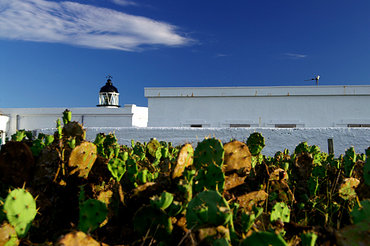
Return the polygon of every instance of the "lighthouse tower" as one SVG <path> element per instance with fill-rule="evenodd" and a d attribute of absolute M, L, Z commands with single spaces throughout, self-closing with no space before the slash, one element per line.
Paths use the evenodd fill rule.
<path fill-rule="evenodd" d="M 106 84 L 102 87 L 101 88 L 99 94 L 99 104 L 97 105 L 98 107 L 115 108 L 120 107 L 119 104 L 119 94 L 117 88 L 114 86 L 113 85 L 111 79 L 112 78 L 111 76 L 107 76 L 107 80 Z"/>

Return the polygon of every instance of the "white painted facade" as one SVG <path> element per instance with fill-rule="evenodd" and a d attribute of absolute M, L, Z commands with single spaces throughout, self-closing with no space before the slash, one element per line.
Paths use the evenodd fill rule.
<path fill-rule="evenodd" d="M 146 127 L 148 119 L 148 111 L 147 107 L 140 107 L 133 104 L 127 104 L 123 107 L 117 108 L 102 107 L 90 108 L 69 108 L 72 112 L 72 120 L 80 122 L 86 127 Z M 21 129 L 29 130 L 33 130 L 45 128 L 56 128 L 56 119 L 62 118 L 62 114 L 65 108 L 0 108 L 0 114 L 9 119 L 8 122 L 3 123 L 8 137 L 12 134 Z"/>
<path fill-rule="evenodd" d="M 323 151 L 327 151 L 327 139 L 332 138 L 334 142 L 334 149 L 336 154 L 343 154 L 346 149 L 353 145 L 358 152 L 364 153 L 365 148 L 370 147 L 370 85 L 362 86 L 313 86 L 291 87 L 225 87 L 203 88 L 145 88 L 145 96 L 148 100 L 148 107 L 139 107 L 135 105 L 128 104 L 120 108 L 101 107 L 81 108 L 69 108 L 72 112 L 72 120 L 81 122 L 87 130 L 87 139 L 93 141 L 97 133 L 103 133 L 115 132 L 120 144 L 130 144 L 131 139 L 145 143 L 154 137 L 161 141 L 170 141 L 177 145 L 189 142 L 195 145 L 205 137 L 214 136 L 226 142 L 233 138 L 243 141 L 253 132 L 261 132 L 267 141 L 263 154 L 272 155 L 277 151 L 287 148 L 293 151 L 296 145 L 303 141 L 307 141 L 311 145 L 318 145 Z M 4 140 L 4 131 L 8 137 L 20 129 L 33 130 L 50 134 L 55 131 L 56 119 L 61 118 L 65 108 L 0 108 L 0 139 Z M 276 129 L 282 127 L 291 127 L 288 129 Z"/>
<path fill-rule="evenodd" d="M 153 127 L 250 127 L 298 127 L 310 128 L 315 127 L 337 127 L 360 126 L 370 126 L 370 85 L 361 85 L 359 86 L 299 86 L 267 87 L 225 87 L 169 88 L 145 88 L 145 96 L 148 100 L 149 115 L 148 126 Z"/>
<path fill-rule="evenodd" d="M 6 135 L 7 127 L 9 119 L 9 117 L 8 116 L 0 115 L 0 145 L 5 143 L 5 139 Z"/>

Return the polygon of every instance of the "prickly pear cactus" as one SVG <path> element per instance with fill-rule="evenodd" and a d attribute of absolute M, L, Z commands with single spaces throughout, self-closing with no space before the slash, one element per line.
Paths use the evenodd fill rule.
<path fill-rule="evenodd" d="M 170 206 L 172 204 L 174 196 L 170 193 L 163 191 L 165 192 L 162 192 L 161 196 L 155 196 L 151 198 L 150 202 L 153 207 L 164 210 Z"/>
<path fill-rule="evenodd" d="M 15 189 L 10 192 L 5 201 L 3 208 L 6 214 L 7 219 L 11 225 L 15 228 L 15 229 L 19 238 L 25 237 L 37 212 L 36 207 L 36 203 L 33 197 L 30 193 L 23 189 Z"/>
<path fill-rule="evenodd" d="M 345 176 L 349 178 L 350 177 L 352 176 L 352 173 L 356 162 L 357 156 L 355 152 L 354 147 L 350 147 L 352 148 L 347 149 L 343 158 L 343 162 L 345 174 Z"/>
<path fill-rule="evenodd" d="M 73 174 L 77 172 L 79 177 L 87 178 L 88 175 L 97 157 L 97 147 L 92 143 L 88 142 L 84 142 L 72 150 L 68 164 L 70 168 L 74 169 L 72 170 L 71 170 L 70 174 Z"/>
<path fill-rule="evenodd" d="M 225 175 L 220 166 L 217 166 L 213 164 L 212 164 L 208 166 L 206 170 L 204 184 L 207 189 L 217 190 L 218 191 L 222 193 L 224 191 L 225 183 Z"/>
<path fill-rule="evenodd" d="M 240 196 L 239 195 L 237 199 L 240 206 L 241 207 L 245 208 L 250 211 L 251 209 L 252 211 L 253 206 L 262 206 L 267 199 L 269 195 L 263 190 L 258 190 L 260 191 L 254 191 Z"/>
<path fill-rule="evenodd" d="M 223 146 L 220 140 L 213 138 L 209 138 L 211 139 L 206 139 L 199 143 L 198 144 L 195 150 L 194 155 L 194 165 L 197 169 L 204 168 L 211 164 L 214 164 L 218 166 L 222 166 L 224 158 L 224 151 Z"/>
<path fill-rule="evenodd" d="M 232 213 L 227 202 L 221 195 L 219 192 L 212 190 L 208 190 L 200 193 L 191 200 L 188 205 L 186 213 L 187 227 L 190 229 L 196 228 L 194 229 L 224 225 L 230 221 L 232 217 Z"/>
<path fill-rule="evenodd" d="M 368 199 L 366 200 L 361 201 L 361 207 L 356 203 L 351 213 L 351 214 L 354 224 L 357 224 L 363 221 L 370 221 L 370 200 Z"/>
<path fill-rule="evenodd" d="M 363 170 L 363 175 L 364 181 L 366 185 L 370 186 L 370 146 L 367 150 L 366 148 L 366 160 Z"/>
<path fill-rule="evenodd" d="M 287 222 L 287 224 L 290 220 L 290 211 L 287 205 L 283 202 L 278 202 L 280 203 L 277 203 L 273 206 L 270 218 L 270 221 L 273 222 L 279 220 L 283 222 Z"/>
<path fill-rule="evenodd" d="M 143 206 L 135 213 L 133 222 L 134 230 L 142 236 L 146 235 L 150 235 L 161 240 L 168 239 L 168 236 L 172 233 L 173 227 L 170 217 L 161 209 L 157 209 L 152 206 Z"/>
<path fill-rule="evenodd" d="M 11 225 L 5 222 L 0 226 L 0 245 L 9 246 L 15 246 L 19 245 L 19 242 L 16 231 L 15 230 Z"/>
<path fill-rule="evenodd" d="M 148 142 L 148 143 L 146 147 L 148 152 L 153 158 L 157 158 L 158 154 L 159 155 L 158 151 L 161 152 L 161 145 L 157 139 L 153 138 Z"/>
<path fill-rule="evenodd" d="M 227 172 L 244 168 L 246 172 L 249 172 L 251 168 L 251 154 L 247 145 L 244 143 L 235 140 L 224 145 L 225 156 L 224 165 L 224 171 Z"/>
<path fill-rule="evenodd" d="M 302 246 L 314 246 L 316 245 L 316 241 L 318 237 L 316 233 L 310 232 L 306 233 L 302 233 L 301 238 L 302 242 Z"/>
<path fill-rule="evenodd" d="M 189 144 L 185 144 L 185 145 L 181 147 L 176 163 L 176 165 L 172 173 L 172 177 L 173 179 L 181 176 L 183 173 L 186 167 L 187 167 L 193 164 L 193 159 L 194 151 L 193 147 Z"/>
<path fill-rule="evenodd" d="M 63 121 L 64 125 L 67 125 L 70 121 L 71 123 L 72 117 L 72 112 L 70 110 L 66 109 L 63 113 Z"/>
<path fill-rule="evenodd" d="M 145 148 L 141 143 L 138 142 L 134 145 L 133 150 L 134 154 L 138 156 L 140 160 L 141 160 L 145 159 L 146 155 Z"/>
<path fill-rule="evenodd" d="M 295 149 L 294 153 L 298 155 L 299 154 L 304 153 L 308 153 L 310 149 L 310 146 L 306 143 L 308 142 L 302 142 L 298 144 Z"/>
<path fill-rule="evenodd" d="M 75 231 L 67 234 L 60 238 L 55 245 L 58 246 L 86 246 L 84 245 L 93 246 L 100 246 L 101 244 L 95 240 L 90 236 L 85 234 L 84 232 L 79 231 Z"/>
<path fill-rule="evenodd" d="M 26 138 L 27 136 L 26 131 L 24 130 L 17 130 L 16 133 L 15 133 L 11 136 L 11 140 L 14 141 L 19 142 Z"/>
<path fill-rule="evenodd" d="M 256 132 L 254 133 L 252 133 L 247 140 L 247 145 L 251 154 L 254 156 L 258 155 L 262 150 L 265 146 L 265 140 L 263 136 L 260 133 Z"/>
<path fill-rule="evenodd" d="M 80 206 L 79 222 L 78 227 L 81 231 L 86 232 L 90 232 L 98 228 L 101 223 L 106 219 L 108 212 L 106 205 L 102 202 L 98 200 L 93 199 L 89 199 L 81 203 Z"/>
<path fill-rule="evenodd" d="M 77 122 L 73 121 L 74 122 L 68 122 L 70 123 L 64 125 L 62 133 L 65 140 L 71 140 L 75 137 L 76 145 L 78 145 L 85 140 L 86 134 L 86 132 L 82 125 Z"/>
<path fill-rule="evenodd" d="M 259 208 L 254 206 L 252 210 L 253 211 L 241 211 L 241 223 L 242 231 L 245 233 L 247 233 L 251 228 L 257 218 L 262 214 L 263 210 L 263 208 Z"/>
<path fill-rule="evenodd" d="M 339 188 L 339 196 L 346 200 L 351 200 L 355 198 L 356 198 L 357 195 L 355 190 L 360 183 L 360 182 L 358 179 L 354 178 L 346 178 Z"/>
<path fill-rule="evenodd" d="M 108 169 L 113 177 L 119 182 L 123 176 L 126 171 L 126 166 L 124 161 L 119 158 L 112 158 L 114 159 L 110 159 L 108 163 Z"/>
<path fill-rule="evenodd" d="M 100 155 L 104 155 L 104 142 L 106 138 L 105 134 L 103 133 L 98 133 L 96 136 L 96 137 L 93 143 L 97 146 L 98 150 L 98 152 Z"/>

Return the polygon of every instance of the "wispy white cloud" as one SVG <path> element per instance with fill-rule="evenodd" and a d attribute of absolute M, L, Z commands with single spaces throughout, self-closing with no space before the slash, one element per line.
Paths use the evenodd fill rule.
<path fill-rule="evenodd" d="M 307 57 L 308 56 L 304 54 L 290 53 L 284 53 L 284 55 L 290 58 L 295 59 L 302 59 Z"/>
<path fill-rule="evenodd" d="M 216 53 L 214 57 L 225 57 L 230 55 L 222 53 L 217 53 L 217 55 Z"/>
<path fill-rule="evenodd" d="M 179 46 L 188 44 L 193 41 L 178 33 L 176 27 L 167 23 L 153 20 L 145 17 L 131 15 L 110 9 L 68 1 L 56 2 L 41 0 L 0 0 L 0 38 L 41 42 L 49 42 L 62 43 L 101 49 L 113 49 L 129 51 L 135 51 L 140 50 L 144 47 L 149 45 Z"/>
<path fill-rule="evenodd" d="M 136 2 L 128 0 L 111 0 L 112 2 L 118 5 L 124 6 L 131 5 L 135 6 L 138 5 Z"/>

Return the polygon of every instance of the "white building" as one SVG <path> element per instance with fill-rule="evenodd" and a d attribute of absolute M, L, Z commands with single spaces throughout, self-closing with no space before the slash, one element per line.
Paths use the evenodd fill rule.
<path fill-rule="evenodd" d="M 99 91 L 99 103 L 97 107 L 79 108 L 69 108 L 72 112 L 72 120 L 80 122 L 86 127 L 146 127 L 148 119 L 148 107 L 140 107 L 133 104 L 126 104 L 121 108 L 119 104 L 119 94 L 117 88 L 113 86 L 109 75 L 107 82 Z M 0 138 L 1 140 L 0 144 L 4 142 L 5 136 L 9 137 L 19 129 L 32 130 L 50 128 L 55 128 L 57 119 L 62 117 L 62 113 L 67 108 L 0 108 Z"/>
<path fill-rule="evenodd" d="M 126 104 L 124 107 L 118 108 L 69 108 L 72 112 L 72 120 L 80 122 L 86 127 L 147 127 L 147 121 L 148 109 L 145 107 L 139 107 L 135 105 L 130 105 Z M 1 108 L 0 113 L 1 113 L 9 118 L 6 128 L 6 131 L 12 134 L 21 129 L 31 130 L 49 128 L 55 128 L 57 119 L 62 117 L 65 108 Z"/>
<path fill-rule="evenodd" d="M 115 132 L 120 144 L 130 144 L 132 139 L 143 142 L 148 142 L 153 136 L 161 141 L 170 141 L 177 145 L 187 142 L 194 143 L 208 136 L 214 136 L 225 142 L 233 138 L 244 142 L 253 131 L 261 132 L 266 139 L 266 145 L 262 154 L 272 155 L 283 148 L 287 148 L 293 151 L 296 145 L 303 141 L 307 141 L 311 145 L 315 144 L 325 151 L 328 147 L 327 143 L 328 139 L 334 139 L 335 154 L 343 154 L 346 149 L 351 146 L 363 153 L 370 145 L 370 129 L 362 127 L 370 127 L 370 86 L 322 86 L 278 87 L 236 87 L 192 88 L 145 88 L 145 95 L 148 100 L 148 108 L 127 104 L 122 107 L 119 106 L 118 90 L 108 80 L 99 93 L 99 107 L 81 108 L 69 108 L 72 112 L 72 120 L 81 122 L 87 129 L 87 140 L 93 141 L 97 133 L 103 133 Z M 8 138 L 19 129 L 33 130 L 38 133 L 54 134 L 57 118 L 61 118 L 65 108 L 0 108 L 0 141 L 4 143 L 5 133 Z"/>
<path fill-rule="evenodd" d="M 361 85 L 359 86 L 294 86 L 272 87 L 218 87 L 176 88 L 145 88 L 145 96 L 148 100 L 149 115 L 148 126 L 153 127 L 270 127 L 277 128 L 314 127 L 370 127 L 370 85 Z"/>

